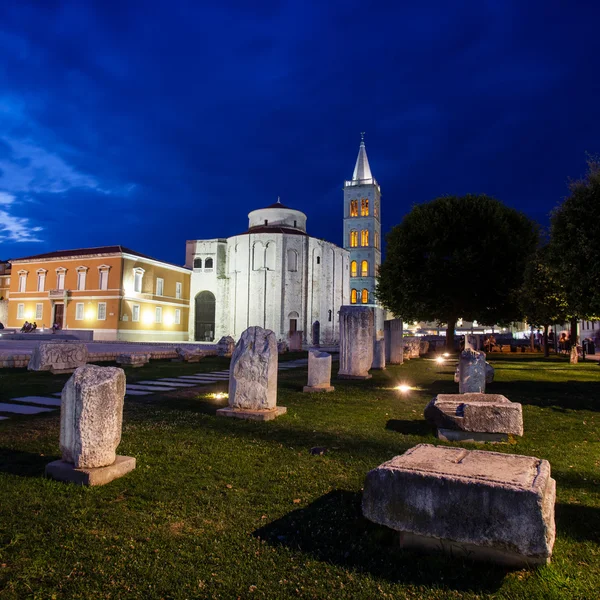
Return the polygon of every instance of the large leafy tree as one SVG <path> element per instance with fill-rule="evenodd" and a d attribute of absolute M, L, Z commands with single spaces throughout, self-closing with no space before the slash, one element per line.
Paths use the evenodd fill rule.
<path fill-rule="evenodd" d="M 570 183 L 570 194 L 559 207 L 554 210 L 551 219 L 551 237 L 550 246 L 552 258 L 559 272 L 561 282 L 564 287 L 571 320 L 571 341 L 574 346 L 577 340 L 577 320 L 582 319 L 591 319 L 600 317 L 600 287 L 597 282 L 600 271 L 600 159 L 593 158 L 588 161 L 588 169 L 585 178 Z"/>
<path fill-rule="evenodd" d="M 549 326 L 553 323 L 564 322 L 569 316 L 568 306 L 565 291 L 558 272 L 549 260 L 549 249 L 546 245 L 535 253 L 525 268 L 524 281 L 519 294 L 519 304 L 525 320 L 533 327 L 544 327 L 544 348 L 545 356 L 549 356 L 548 334 Z"/>
<path fill-rule="evenodd" d="M 520 318 L 518 292 L 523 280 L 524 269 L 538 242 L 538 227 L 527 216 L 486 195 L 468 195 L 462 197 L 448 196 L 415 206 L 388 235 L 386 257 L 379 271 L 376 294 L 382 305 L 400 318 L 412 321 L 436 321 L 447 324 L 447 346 L 453 348 L 455 327 L 458 319 L 475 320 L 488 324 L 508 322 Z"/>

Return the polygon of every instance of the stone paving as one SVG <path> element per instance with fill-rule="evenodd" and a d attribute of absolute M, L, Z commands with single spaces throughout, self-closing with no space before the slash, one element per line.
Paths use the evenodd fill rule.
<path fill-rule="evenodd" d="M 207 373 L 198 373 L 194 375 L 183 375 L 179 377 L 162 378 L 155 380 L 146 380 L 126 385 L 126 396 L 144 396 L 163 392 L 174 391 L 181 388 L 196 387 L 229 380 L 229 369 Z M 24 415 L 35 414 L 57 410 L 61 403 L 61 392 L 53 392 L 49 397 L 35 396 L 30 396 L 15 398 L 0 404 L 0 413 L 4 413 Z M 280 363 L 279 370 L 283 371 L 295 368 L 306 367 L 309 359 L 300 359 L 292 361 Z M 0 420 L 7 420 L 9 416 L 0 416 Z"/>

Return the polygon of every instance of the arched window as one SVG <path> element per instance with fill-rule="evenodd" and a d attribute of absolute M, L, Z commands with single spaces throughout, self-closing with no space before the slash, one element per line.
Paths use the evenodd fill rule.
<path fill-rule="evenodd" d="M 350 216 L 353 217 L 358 216 L 358 200 L 356 199 L 350 201 Z"/>
<path fill-rule="evenodd" d="M 357 275 L 357 261 L 352 261 L 351 264 L 351 277 L 356 277 Z"/>
<path fill-rule="evenodd" d="M 366 277 L 369 275 L 368 262 L 367 260 L 363 260 L 361 263 L 361 277 Z"/>
<path fill-rule="evenodd" d="M 367 304 L 369 299 L 368 300 L 368 296 L 369 294 L 367 289 L 363 289 L 362 292 L 361 297 L 361 301 L 363 304 Z"/>
<path fill-rule="evenodd" d="M 369 214 L 369 202 L 368 198 L 362 198 L 361 201 L 361 216 L 368 216 Z"/>
<path fill-rule="evenodd" d="M 374 233 L 374 247 L 378 249 L 379 249 L 379 234 L 376 230 Z"/>
<path fill-rule="evenodd" d="M 358 231 L 354 230 L 353 229 L 350 233 L 350 247 L 357 247 L 358 245 Z"/>
<path fill-rule="evenodd" d="M 289 249 L 287 252 L 288 271 L 298 271 L 298 253 L 293 249 Z"/>
<path fill-rule="evenodd" d="M 352 289 L 351 292 L 351 304 L 356 304 L 357 302 L 358 293 L 356 289 Z"/>
<path fill-rule="evenodd" d="M 202 259 L 200 258 L 195 258 L 194 261 L 194 269 L 201 269 L 202 267 Z"/>
<path fill-rule="evenodd" d="M 213 259 L 211 258 L 206 258 L 205 261 L 205 270 L 212 270 L 213 268 Z"/>
<path fill-rule="evenodd" d="M 262 243 L 258 241 L 254 243 L 253 248 L 253 270 L 260 270 L 264 268 L 265 249 Z"/>
<path fill-rule="evenodd" d="M 275 242 L 269 241 L 266 246 L 265 259 L 265 266 L 267 270 L 275 270 L 276 258 L 276 247 Z"/>
<path fill-rule="evenodd" d="M 367 230 L 362 230 L 361 233 L 361 246 L 365 246 L 363 247 L 369 246 L 369 231 Z"/>

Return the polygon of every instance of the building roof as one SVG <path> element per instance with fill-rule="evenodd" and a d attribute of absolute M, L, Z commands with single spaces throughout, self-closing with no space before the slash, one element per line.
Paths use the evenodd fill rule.
<path fill-rule="evenodd" d="M 124 253 L 155 261 L 160 262 L 181 268 L 186 268 L 179 265 L 165 261 L 143 254 L 120 245 L 113 245 L 98 247 L 64 250 L 56 251 L 12 259 L 9 262 L 36 261 L 45 259 L 60 258 L 67 258 L 77 256 L 89 256 L 103 254 L 107 254 Z"/>
<path fill-rule="evenodd" d="M 263 208 L 271 209 L 275 208 L 280 209 L 294 210 L 278 201 L 278 202 L 272 204 Z"/>
<path fill-rule="evenodd" d="M 353 174 L 352 181 L 369 180 L 373 178 L 371 172 L 366 152 L 366 148 L 365 146 L 364 139 L 361 139 L 358 156 L 357 159 Z"/>
<path fill-rule="evenodd" d="M 276 226 L 262 225 L 260 226 L 253 227 L 249 229 L 249 230 L 237 235 L 243 235 L 259 233 L 271 233 L 292 234 L 296 235 L 309 236 L 306 232 L 301 230 L 289 227 L 281 226 Z"/>

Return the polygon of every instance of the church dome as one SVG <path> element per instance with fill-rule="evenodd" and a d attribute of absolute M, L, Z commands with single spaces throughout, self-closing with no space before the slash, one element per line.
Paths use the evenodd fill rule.
<path fill-rule="evenodd" d="M 249 234 L 258 229 L 262 232 L 272 229 L 290 229 L 297 233 L 306 233 L 306 223 L 307 217 L 303 212 L 287 207 L 278 201 L 264 208 L 255 210 L 249 213 Z"/>

